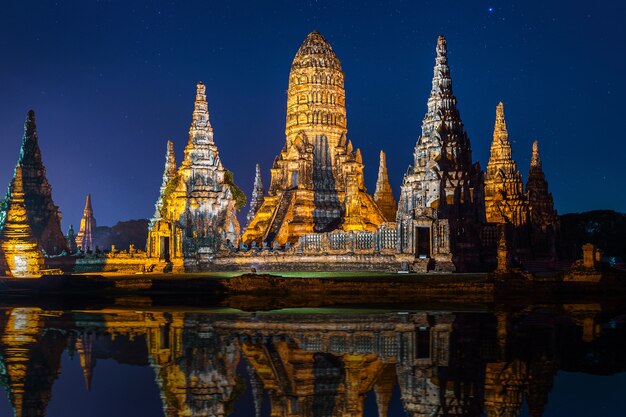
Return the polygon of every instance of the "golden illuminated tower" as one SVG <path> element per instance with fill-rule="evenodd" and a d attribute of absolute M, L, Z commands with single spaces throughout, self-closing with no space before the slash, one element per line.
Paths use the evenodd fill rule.
<path fill-rule="evenodd" d="M 344 82 L 344 75 L 340 62 L 328 41 L 318 31 L 313 31 L 304 40 L 292 63 L 287 94 L 286 143 L 271 169 L 271 181 L 268 195 L 243 234 L 243 241 L 295 243 L 301 235 L 316 232 L 326 232 L 341 228 L 345 230 L 374 230 L 384 221 L 384 217 L 371 196 L 366 193 L 363 176 L 363 166 L 361 154 L 346 137 L 347 129 Z"/>
<path fill-rule="evenodd" d="M 28 216 L 25 201 L 22 166 L 18 165 L 15 169 L 14 177 L 10 187 L 7 203 L 6 216 L 3 228 L 0 232 L 0 242 L 5 262 L 7 274 L 17 277 L 39 276 L 44 264 L 43 256 L 36 238 L 34 237 L 28 221 Z"/>
<path fill-rule="evenodd" d="M 43 163 L 38 137 L 34 111 L 30 110 L 27 115 L 24 127 L 24 131 L 20 153 L 17 165 L 22 169 L 23 190 L 25 197 L 28 220 L 32 233 L 45 253 L 52 255 L 59 254 L 67 250 L 67 243 L 61 229 L 61 214 L 58 208 L 54 203 L 52 197 L 52 188 L 47 179 L 46 169 Z"/>
<path fill-rule="evenodd" d="M 380 155 L 380 159 L 378 175 L 374 197 L 376 203 L 383 213 L 387 221 L 391 222 L 395 222 L 397 207 L 392 188 L 389 181 L 386 160 L 386 154 L 381 150 Z"/>
<path fill-rule="evenodd" d="M 81 219 L 79 231 L 76 237 L 76 241 L 77 247 L 84 251 L 92 250 L 95 249 L 93 241 L 93 233 L 96 227 L 96 220 L 93 215 L 93 211 L 90 194 L 87 194 L 83 217 Z"/>
<path fill-rule="evenodd" d="M 523 182 L 522 177 L 512 157 L 512 149 L 508 137 L 508 133 L 505 119 L 503 102 L 500 102 L 496 109 L 496 117 L 489 161 L 484 179 L 485 209 L 487 222 L 498 223 L 508 223 L 518 226 L 526 224 L 528 219 L 528 211 L 523 189 Z"/>
<path fill-rule="evenodd" d="M 177 170 L 172 142 L 168 142 L 166 161 L 161 189 L 155 208 L 155 214 L 150 223 L 147 245 L 149 262 L 156 265 L 156 261 L 171 262 L 175 269 L 183 268 L 183 264 L 188 265 L 191 270 L 201 247 L 203 252 L 215 253 L 227 242 L 237 245 L 239 240 L 240 228 L 235 212 L 245 204 L 245 197 L 241 191 L 234 183 L 232 173 L 224 168 L 216 145 L 214 141 L 206 97 L 206 87 L 201 81 L 197 86 L 191 125 L 182 163 Z"/>

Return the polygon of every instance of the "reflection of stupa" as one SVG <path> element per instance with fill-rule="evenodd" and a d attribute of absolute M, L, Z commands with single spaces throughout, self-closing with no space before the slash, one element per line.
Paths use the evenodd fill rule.
<path fill-rule="evenodd" d="M 157 383 L 160 389 L 165 417 L 181 417 L 185 416 L 204 417 L 224 417 L 230 414 L 229 407 L 240 392 L 242 387 L 235 374 L 239 359 L 239 350 L 235 344 L 218 343 L 217 335 L 201 331 L 191 324 L 186 327 L 180 317 L 176 317 L 171 322 L 167 322 L 162 326 L 149 332 L 147 340 L 152 366 L 155 370 Z"/>
<path fill-rule="evenodd" d="M 306 37 L 295 56 L 291 68 L 287 95 L 286 142 L 281 152 L 276 158 L 272 167 L 269 193 L 243 235 L 243 241 L 295 243 L 301 235 L 317 232 L 328 232 L 336 229 L 349 230 L 375 230 L 384 220 L 383 214 L 365 189 L 361 154 L 347 138 L 347 126 L 344 81 L 344 76 L 339 59 L 326 39 L 318 31 L 313 31 Z"/>
<path fill-rule="evenodd" d="M 67 338 L 57 333 L 44 333 L 44 312 L 38 309 L 26 308 L 17 308 L 10 311 L 0 341 L 0 358 L 2 362 L 0 368 L 6 373 L 2 376 L 14 410 L 15 417 L 44 417 L 46 413 L 46 408 L 51 397 L 52 385 L 59 375 L 61 364 L 61 355 L 67 344 Z"/>
<path fill-rule="evenodd" d="M 244 389 L 249 389 L 256 404 L 246 404 L 251 415 L 270 405 L 272 417 L 362 417 L 366 395 L 375 395 L 379 416 L 386 416 L 393 393 L 398 392 L 407 417 L 482 416 L 518 416 L 525 401 L 532 417 L 540 417 L 544 410 L 555 372 L 560 368 L 570 371 L 597 369 L 603 374 L 623 371 L 624 365 L 619 359 L 624 345 L 624 330 L 607 330 L 597 322 L 598 310 L 591 305 L 569 306 L 545 320 L 545 312 L 522 311 L 518 314 L 477 312 L 470 313 L 434 312 L 355 314 L 218 313 L 111 310 L 70 312 L 46 311 L 34 308 L 0 309 L 0 377 L 18 417 L 43 416 L 60 369 L 60 359 L 64 348 L 75 346 L 89 390 L 97 359 L 112 359 L 120 363 L 153 367 L 165 417 L 228 417 L 238 405 Z M 271 404 L 261 404 L 265 396 Z"/>

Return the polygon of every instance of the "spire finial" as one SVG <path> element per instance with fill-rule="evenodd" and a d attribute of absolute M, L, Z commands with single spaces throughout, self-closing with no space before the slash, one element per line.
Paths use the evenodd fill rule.
<path fill-rule="evenodd" d="M 208 105 L 206 98 L 206 87 L 200 80 L 196 87 L 196 95 L 194 105 L 194 109 L 192 117 L 192 123 L 190 129 L 190 141 L 199 134 L 203 137 L 212 131 L 209 118 Z M 212 135 L 208 135 L 212 137 L 205 137 L 209 142 L 213 142 Z"/>
<path fill-rule="evenodd" d="M 437 43 L 437 47 L 436 49 L 437 53 L 437 57 L 446 57 L 447 55 L 447 43 L 445 38 L 443 35 L 439 35 Z"/>
<path fill-rule="evenodd" d="M 85 209 L 84 210 L 86 214 L 88 211 L 92 213 L 93 212 L 92 208 L 91 195 L 92 194 L 88 193 L 86 199 Z"/>
<path fill-rule="evenodd" d="M 261 174 L 260 164 L 256 164 L 254 183 L 253 188 L 252 197 L 250 201 L 250 209 L 246 217 L 248 225 L 250 223 L 263 203 L 264 201 L 264 189 Z"/>
<path fill-rule="evenodd" d="M 535 140 L 532 145 L 531 170 L 532 169 L 541 169 L 542 167 L 542 163 L 539 151 L 539 144 L 538 140 Z"/>
<path fill-rule="evenodd" d="M 24 130 L 18 163 L 20 165 L 22 165 L 26 162 L 24 158 L 41 158 L 39 149 L 35 113 L 33 110 L 29 110 L 26 117 L 24 125 Z"/>

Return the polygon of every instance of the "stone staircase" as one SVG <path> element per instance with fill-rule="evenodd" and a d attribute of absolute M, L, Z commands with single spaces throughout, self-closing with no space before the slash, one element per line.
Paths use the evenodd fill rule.
<path fill-rule="evenodd" d="M 285 190 L 281 196 L 275 212 L 273 217 L 267 230 L 267 234 L 264 236 L 263 241 L 269 243 L 273 242 L 280 229 L 282 225 L 290 205 L 292 198 L 292 190 Z"/>

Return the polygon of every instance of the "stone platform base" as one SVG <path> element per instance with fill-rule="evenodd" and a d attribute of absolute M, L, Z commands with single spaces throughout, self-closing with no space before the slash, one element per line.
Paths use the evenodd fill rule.
<path fill-rule="evenodd" d="M 291 271 L 325 271 L 329 272 L 340 271 L 365 272 L 371 271 L 388 272 L 396 272 L 402 270 L 402 263 L 411 264 L 414 259 L 412 255 L 395 254 L 391 255 L 384 254 L 372 255 L 349 254 L 335 255 L 327 255 L 267 254 L 236 255 L 215 257 L 210 259 L 202 260 L 193 265 L 186 260 L 185 267 L 188 272 L 209 270 L 218 271 L 239 271 L 248 272 L 254 269 L 258 272 Z"/>

